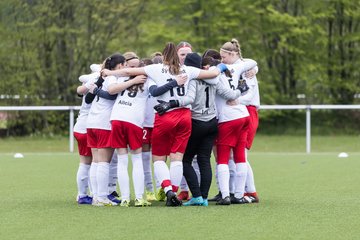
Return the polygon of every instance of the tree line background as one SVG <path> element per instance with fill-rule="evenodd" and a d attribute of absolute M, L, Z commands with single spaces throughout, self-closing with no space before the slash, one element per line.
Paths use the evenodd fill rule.
<path fill-rule="evenodd" d="M 346 0 L 243 0 L 239 1 L 227 0 L 150 0 L 117 1 L 113 0 L 1 0 L 0 5 L 0 71 L 1 75 L 0 96 L 0 106 L 55 105 L 79 105 L 81 101 L 76 94 L 76 88 L 79 84 L 78 75 L 89 73 L 89 64 L 98 63 L 114 52 L 135 51 L 140 57 L 149 57 L 151 53 L 162 50 L 166 42 L 189 41 L 193 46 L 195 51 L 201 53 L 208 48 L 220 49 L 221 45 L 232 38 L 237 38 L 241 45 L 243 57 L 257 60 L 259 67 L 258 77 L 262 104 L 360 104 L 360 76 L 359 45 L 360 1 Z M 38 133 L 48 133 L 65 134 L 68 128 L 68 112 L 26 112 L 8 113 L 6 124 L 6 135 L 24 135 Z M 261 119 L 260 130 L 266 132 L 283 132 L 287 129 L 295 130 L 304 124 L 304 114 L 300 111 L 264 111 L 260 113 Z M 314 122 L 321 122 L 322 127 L 321 133 L 332 132 L 335 128 L 354 133 L 353 128 L 359 130 L 360 115 L 358 111 L 321 111 L 313 114 Z"/>

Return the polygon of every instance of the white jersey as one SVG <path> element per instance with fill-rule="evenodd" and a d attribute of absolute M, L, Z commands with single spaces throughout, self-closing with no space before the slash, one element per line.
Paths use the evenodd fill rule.
<path fill-rule="evenodd" d="M 87 128 L 98 129 L 111 130 L 110 117 L 113 106 L 115 101 L 106 99 L 96 96 L 92 103 L 87 121 Z M 105 78 L 103 83 L 102 90 L 107 91 L 108 87 L 109 86 L 111 82 L 117 81 L 117 78 L 113 76 L 109 76 Z"/>
<path fill-rule="evenodd" d="M 145 117 L 145 112 L 146 104 L 148 97 L 149 93 L 148 88 L 148 81 L 146 81 L 143 87 L 143 91 L 139 90 L 135 92 L 130 91 L 127 89 L 119 93 L 113 107 L 111 115 L 110 120 L 118 120 L 128 122 L 134 124 L 142 129 Z M 121 81 L 124 82 L 124 80 Z"/>
<path fill-rule="evenodd" d="M 86 129 L 87 118 L 91 107 L 91 103 L 89 104 L 88 105 L 85 101 L 85 96 L 83 96 L 82 101 L 82 102 L 76 123 L 74 126 L 74 132 L 81 133 L 85 133 L 87 132 Z M 78 80 L 84 84 L 88 82 L 90 82 L 95 83 L 98 79 L 100 75 L 100 72 L 92 72 L 94 73 L 83 75 L 81 75 Z"/>
<path fill-rule="evenodd" d="M 162 100 L 168 102 L 171 100 L 179 100 L 181 97 L 186 95 L 187 93 L 189 82 L 192 79 L 196 79 L 200 73 L 200 69 L 194 67 L 184 66 L 184 65 L 180 67 L 180 74 L 187 74 L 187 79 L 186 83 L 182 86 L 175 87 L 172 89 L 157 97 L 158 100 Z M 173 80 L 175 80 L 175 76 L 169 72 L 169 66 L 162 64 L 155 64 L 149 65 L 144 67 L 145 73 L 150 77 L 149 88 L 153 85 L 162 86 Z M 190 108 L 190 105 L 183 107 Z"/>
<path fill-rule="evenodd" d="M 216 94 L 215 102 L 217 111 L 218 119 L 218 123 L 230 121 L 237 119 L 242 118 L 249 116 L 249 113 L 245 105 L 239 104 L 231 106 L 227 104 L 227 100 L 223 98 Z M 232 75 L 232 78 L 228 78 L 223 74 L 221 74 L 220 79 L 224 86 L 234 90 L 238 88 L 238 80 L 240 79 L 240 75 L 244 72 L 256 66 L 256 62 L 252 60 L 235 64 L 227 65 L 228 68 Z"/>
<path fill-rule="evenodd" d="M 256 75 L 252 78 L 250 79 L 245 77 L 245 73 L 244 72 L 241 76 L 241 78 L 246 80 L 246 82 L 249 87 L 249 89 L 245 95 L 239 97 L 238 99 L 240 104 L 246 105 L 246 106 L 250 105 L 255 106 L 258 110 L 260 106 L 260 99 L 258 83 L 256 76 Z M 250 59 L 243 59 L 243 61 L 239 60 L 235 62 L 238 63 L 240 63 L 244 61 L 248 61 Z M 256 66 L 256 73 L 258 69 Z"/>
<path fill-rule="evenodd" d="M 158 104 L 157 99 L 149 94 L 148 98 L 146 102 L 145 117 L 143 127 L 153 128 L 154 126 L 154 119 L 155 117 L 154 106 Z"/>
<path fill-rule="evenodd" d="M 83 96 L 82 101 L 82 102 L 79 113 L 77 118 L 76 123 L 74 126 L 74 132 L 81 133 L 83 134 L 87 132 L 86 127 L 87 119 L 91 106 L 91 104 L 89 104 L 85 103 L 85 96 Z"/>

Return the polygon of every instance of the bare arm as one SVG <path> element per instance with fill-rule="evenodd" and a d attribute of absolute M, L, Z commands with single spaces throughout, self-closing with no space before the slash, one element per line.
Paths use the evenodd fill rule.
<path fill-rule="evenodd" d="M 200 70 L 199 76 L 196 78 L 201 79 L 212 79 L 219 75 L 221 73 L 219 69 L 217 68 L 213 68 L 215 69 L 207 70 Z"/>
<path fill-rule="evenodd" d="M 77 94 L 79 95 L 83 95 L 87 93 L 89 89 L 86 87 L 84 86 L 86 85 L 80 85 L 82 86 L 78 86 L 77 89 Z"/>
<path fill-rule="evenodd" d="M 131 76 L 142 75 L 146 75 L 146 73 L 143 67 L 139 68 L 124 68 L 116 70 L 113 70 L 103 69 L 101 73 L 102 73 L 103 76 L 107 76 L 111 75 L 116 76 Z"/>
<path fill-rule="evenodd" d="M 132 86 L 133 85 L 138 84 L 145 83 L 145 82 L 147 78 L 145 75 L 139 75 L 134 78 L 127 81 L 126 81 L 119 83 L 114 83 L 108 86 L 108 91 L 110 95 L 116 94 Z"/>

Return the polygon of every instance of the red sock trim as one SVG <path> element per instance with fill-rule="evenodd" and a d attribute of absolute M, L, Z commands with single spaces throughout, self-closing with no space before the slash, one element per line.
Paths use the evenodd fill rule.
<path fill-rule="evenodd" d="M 171 186 L 171 181 L 169 180 L 164 180 L 161 184 L 161 186 L 163 189 L 169 186 Z"/>
<path fill-rule="evenodd" d="M 172 185 L 172 190 L 175 194 L 178 190 L 179 188 L 179 186 Z"/>

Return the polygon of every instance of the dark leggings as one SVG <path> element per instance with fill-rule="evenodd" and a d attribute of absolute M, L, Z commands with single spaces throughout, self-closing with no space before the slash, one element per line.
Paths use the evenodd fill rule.
<path fill-rule="evenodd" d="M 211 165 L 210 161 L 212 148 L 218 131 L 217 127 L 218 123 L 216 117 L 211 120 L 206 122 L 192 119 L 192 130 L 191 134 L 186 150 L 184 154 L 183 163 L 183 174 L 185 177 L 188 185 L 193 197 L 199 197 L 201 196 L 205 199 L 207 199 L 212 179 L 212 172 Z M 197 155 L 197 160 L 199 167 L 201 178 L 200 185 L 195 171 L 192 166 L 192 162 L 195 155 Z"/>

